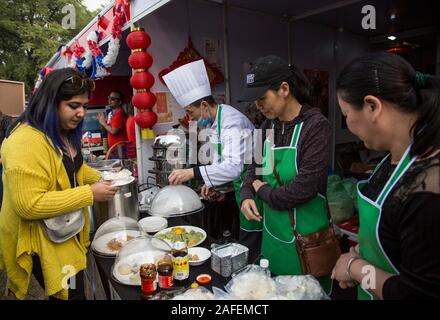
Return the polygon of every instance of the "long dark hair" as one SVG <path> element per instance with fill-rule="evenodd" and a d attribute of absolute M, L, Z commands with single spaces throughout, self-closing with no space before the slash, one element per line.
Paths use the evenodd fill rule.
<path fill-rule="evenodd" d="M 409 63 L 398 55 L 386 52 L 376 52 L 356 59 L 344 68 L 337 80 L 337 94 L 345 101 L 353 105 L 356 109 L 361 110 L 364 104 L 364 96 L 372 95 L 396 105 L 404 113 L 417 113 L 417 120 L 411 130 L 411 134 L 413 138 L 413 144 L 411 150 L 411 156 L 417 156 L 424 155 L 440 147 L 440 78 L 417 73 Z"/>
<path fill-rule="evenodd" d="M 278 82 L 270 87 L 270 90 L 278 91 L 281 86 L 282 82 L 287 82 L 289 85 L 291 93 L 296 99 L 300 104 L 310 104 L 311 96 L 311 87 L 310 83 L 304 74 L 299 68 L 292 64 L 290 64 L 289 67 L 292 73 L 292 75 Z"/>
<path fill-rule="evenodd" d="M 31 126 L 45 134 L 46 138 L 50 139 L 57 154 L 61 154 L 61 150 L 66 147 L 61 137 L 58 113 L 58 106 L 61 101 L 66 101 L 77 95 L 81 95 L 85 93 L 89 93 L 92 89 L 87 81 L 83 81 L 83 85 L 79 86 L 75 85 L 73 81 L 68 81 L 74 77 L 84 77 L 78 72 L 70 67 L 53 71 L 44 78 L 40 86 L 31 98 L 27 108 L 19 117 L 14 124 L 10 126 L 6 136 L 8 137 L 16 126 L 18 124 L 26 122 Z M 69 142 L 80 152 L 81 148 L 82 126 L 84 121 L 81 121 L 77 127 L 69 132 Z"/>

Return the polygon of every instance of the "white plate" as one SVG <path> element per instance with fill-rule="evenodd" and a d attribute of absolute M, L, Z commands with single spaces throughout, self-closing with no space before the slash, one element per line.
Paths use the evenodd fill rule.
<path fill-rule="evenodd" d="M 135 254 L 127 256 L 120 260 L 113 266 L 112 270 L 112 274 L 115 280 L 125 285 L 140 286 L 141 282 L 139 274 L 139 268 L 142 264 L 147 263 L 154 263 L 158 260 L 164 255 L 164 251 L 146 251 L 142 252 L 139 252 Z M 132 268 L 137 269 L 137 272 L 132 272 L 128 275 L 124 275 L 119 272 L 119 269 L 124 263 Z"/>
<path fill-rule="evenodd" d="M 127 169 L 123 169 L 121 170 L 115 170 L 117 171 L 112 170 L 108 171 L 109 170 L 103 171 L 101 173 L 102 177 L 104 180 L 111 181 L 117 180 L 128 179 L 133 174 Z"/>
<path fill-rule="evenodd" d="M 143 218 L 138 221 L 141 226 L 146 233 L 155 233 L 167 228 L 168 224 L 168 222 L 165 218 L 153 216 L 149 217 L 147 217 Z"/>
<path fill-rule="evenodd" d="M 188 249 L 188 254 L 193 255 L 197 255 L 199 259 L 197 260 L 189 260 L 189 264 L 193 266 L 196 266 L 201 265 L 205 262 L 211 257 L 211 253 L 210 250 L 207 249 L 202 247 L 193 247 Z"/>
<path fill-rule="evenodd" d="M 122 186 L 129 184 L 135 180 L 135 177 L 132 176 L 127 179 L 125 179 L 113 180 L 112 185 L 113 186 L 119 187 Z"/>
<path fill-rule="evenodd" d="M 205 240 L 207 236 L 206 232 L 202 229 L 197 227 L 189 226 L 175 226 L 160 231 L 155 234 L 154 237 L 155 237 L 160 234 L 164 234 L 170 231 L 174 228 L 181 227 L 179 228 L 184 228 L 186 232 L 190 232 L 194 230 L 195 232 L 199 232 L 203 235 L 201 240 L 195 243 L 188 247 L 194 247 L 200 244 Z M 159 249 L 169 251 L 172 247 L 173 243 L 171 241 L 167 240 L 162 240 L 167 242 L 170 246 L 171 247 L 169 247 L 161 241 L 154 238 L 152 240 L 152 244 Z"/>
<path fill-rule="evenodd" d="M 129 236 L 135 238 L 141 235 L 141 231 L 131 230 L 122 230 L 120 231 L 112 232 L 104 235 L 96 239 L 92 243 L 92 249 L 96 252 L 103 255 L 108 256 L 112 256 L 112 257 L 117 255 L 118 251 L 113 251 L 108 248 L 107 244 L 113 239 L 117 239 L 122 242 L 123 246 L 127 242 L 125 239 Z"/>

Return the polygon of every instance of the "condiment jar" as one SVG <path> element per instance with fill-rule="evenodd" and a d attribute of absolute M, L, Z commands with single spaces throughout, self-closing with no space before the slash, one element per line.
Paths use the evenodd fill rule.
<path fill-rule="evenodd" d="M 156 266 L 155 264 L 147 263 L 148 264 L 143 264 L 140 266 L 141 288 L 141 294 L 142 298 L 147 300 L 152 298 L 151 297 L 156 293 L 157 288 L 157 284 L 156 279 L 157 273 Z"/>

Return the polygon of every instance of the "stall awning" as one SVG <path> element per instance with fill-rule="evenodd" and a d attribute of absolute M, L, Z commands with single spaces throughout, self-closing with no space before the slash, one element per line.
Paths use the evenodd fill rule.
<path fill-rule="evenodd" d="M 111 37 L 111 28 L 113 20 L 113 10 L 114 4 L 112 3 L 103 9 L 98 16 L 97 16 L 72 39 L 66 44 L 66 47 L 71 47 L 75 42 L 84 47 L 87 47 L 87 36 L 92 31 L 97 31 L 102 33 L 101 41 L 99 43 L 100 47 L 109 41 Z M 131 0 L 127 18 L 128 20 L 121 31 L 123 31 L 127 29 L 136 22 L 173 0 Z M 60 50 L 52 57 L 46 65 L 48 67 L 52 67 L 57 68 L 60 62 L 65 60 Z M 108 22 L 108 26 L 105 30 L 99 23 L 100 19 L 107 20 Z"/>

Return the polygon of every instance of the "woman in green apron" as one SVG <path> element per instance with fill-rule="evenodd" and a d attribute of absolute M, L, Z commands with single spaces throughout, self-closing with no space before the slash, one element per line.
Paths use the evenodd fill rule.
<path fill-rule="evenodd" d="M 296 231 L 302 235 L 318 231 L 328 227 L 329 223 L 325 197 L 330 143 L 329 138 L 331 136 L 329 123 L 317 108 L 310 107 L 307 103 L 309 99 L 309 89 L 306 79 L 300 70 L 290 66 L 280 58 L 275 56 L 259 58 L 248 73 L 244 101 L 255 101 L 257 107 L 268 119 L 262 124 L 263 136 L 270 135 L 264 142 L 262 164 L 261 168 L 255 164 L 251 165 L 241 191 L 242 200 L 241 209 L 247 220 L 263 222 L 262 246 L 262 256 L 269 260 L 270 271 L 277 275 L 301 275 L 302 271 L 295 246 L 295 238 L 288 211 L 292 210 L 294 214 Z M 331 287 L 330 276 L 319 279 L 328 293 Z M 263 202 L 262 210 L 258 209 L 255 202 L 256 196 Z M 278 172 L 282 185 L 278 184 L 273 168 Z M 273 135 L 268 134 L 272 130 Z"/>
<path fill-rule="evenodd" d="M 338 98 L 342 113 L 346 116 L 348 128 L 362 140 L 368 149 L 389 151 L 389 153 L 376 168 L 369 180 L 358 183 L 359 228 L 358 239 L 359 245 L 340 257 L 332 273 L 332 278 L 336 279 L 342 288 L 351 287 L 358 284 L 358 299 L 440 299 L 440 256 L 439 243 L 440 217 L 438 210 L 440 203 L 440 79 L 417 72 L 402 57 L 389 53 L 374 53 L 355 60 L 342 71 L 337 83 Z"/>

